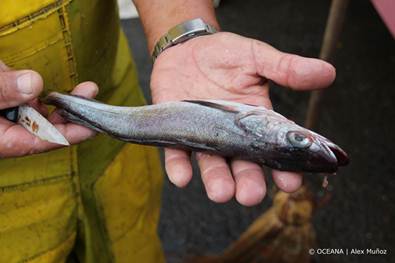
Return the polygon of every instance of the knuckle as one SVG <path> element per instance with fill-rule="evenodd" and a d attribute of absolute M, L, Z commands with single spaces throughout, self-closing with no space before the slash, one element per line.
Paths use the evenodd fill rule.
<path fill-rule="evenodd" d="M 278 62 L 277 68 L 277 72 L 282 72 L 283 80 L 286 85 L 289 86 L 289 82 L 291 75 L 294 62 L 297 57 L 298 56 L 290 54 L 284 53 L 286 54 L 282 54 Z"/>
<path fill-rule="evenodd" d="M 197 152 L 196 155 L 196 160 L 200 162 L 201 161 L 205 161 L 210 160 L 214 158 L 214 155 L 213 155 L 209 153 Z"/>
<path fill-rule="evenodd" d="M 215 164 L 209 165 L 205 167 L 199 167 L 201 168 L 201 172 L 203 176 L 209 176 L 210 178 L 214 178 L 221 177 L 219 178 L 228 177 L 229 173 L 229 169 L 227 165 L 224 163 L 218 163 L 220 164 Z"/>
<path fill-rule="evenodd" d="M 294 61 L 295 56 L 291 54 L 285 54 L 287 53 L 283 54 L 282 54 L 279 60 L 278 64 L 277 68 L 278 66 L 279 71 L 282 71 L 289 72 L 290 68 L 291 70 L 291 66 L 293 63 L 293 59 Z"/>
<path fill-rule="evenodd" d="M 241 177 L 239 176 L 251 177 L 260 176 L 264 173 L 262 173 L 262 169 L 259 167 L 240 167 L 239 169 L 234 171 L 234 173 L 235 175 Z"/>
<path fill-rule="evenodd" d="M 165 162 L 168 164 L 176 163 L 182 161 L 186 161 L 187 159 L 187 157 L 182 154 L 178 154 L 172 153 L 174 154 L 166 154 L 165 157 Z"/>

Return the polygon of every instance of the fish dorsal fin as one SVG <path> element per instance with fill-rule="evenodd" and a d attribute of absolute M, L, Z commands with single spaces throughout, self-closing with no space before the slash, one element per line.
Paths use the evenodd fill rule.
<path fill-rule="evenodd" d="M 261 107 L 248 104 L 244 104 L 230 101 L 218 100 L 183 100 L 186 102 L 198 104 L 204 106 L 221 110 L 229 112 L 236 113 L 254 111 L 258 110 L 262 108 L 265 110 L 267 108 L 259 106 Z"/>
<path fill-rule="evenodd" d="M 220 104 L 212 101 L 198 100 L 184 100 L 184 102 L 192 103 L 197 104 L 199 105 L 208 107 L 217 109 L 228 112 L 237 113 L 238 113 L 238 110 L 234 108 L 230 107 L 227 105 Z"/>

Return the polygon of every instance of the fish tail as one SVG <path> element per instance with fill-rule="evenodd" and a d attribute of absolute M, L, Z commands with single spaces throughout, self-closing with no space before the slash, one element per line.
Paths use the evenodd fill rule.
<path fill-rule="evenodd" d="M 44 100 L 45 103 L 55 106 L 60 109 L 60 113 L 66 120 L 100 132 L 105 132 L 111 135 L 122 137 L 125 129 L 125 122 L 121 121 L 119 116 L 126 116 L 129 110 L 123 107 L 108 105 L 92 99 L 89 99 L 74 95 L 67 95 L 56 92 L 51 92 Z M 120 113 L 126 113 L 121 115 Z"/>

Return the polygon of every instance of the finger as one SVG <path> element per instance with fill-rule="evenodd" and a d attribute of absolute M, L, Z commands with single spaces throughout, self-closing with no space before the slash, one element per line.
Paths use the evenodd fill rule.
<path fill-rule="evenodd" d="M 334 81 L 336 75 L 335 68 L 330 64 L 322 60 L 311 58 L 307 58 L 282 52 L 265 43 L 256 40 L 252 40 L 253 51 L 253 55 L 255 59 L 258 74 L 266 78 L 270 79 L 279 84 L 298 90 L 306 90 L 322 88 L 326 87 Z"/>
<path fill-rule="evenodd" d="M 71 93 L 71 94 L 80 96 L 88 98 L 93 98 L 98 94 L 99 90 L 99 89 L 96 83 L 92 82 L 84 82 L 79 84 L 75 87 Z M 56 109 L 50 116 L 49 118 L 50 122 L 58 124 L 67 122 L 66 119 L 65 121 Z"/>
<path fill-rule="evenodd" d="M 89 81 L 78 84 L 76 87 L 75 87 L 71 93 L 71 94 L 80 96 L 88 98 L 93 98 L 98 94 L 99 90 L 99 89 L 96 83 Z"/>
<path fill-rule="evenodd" d="M 235 184 L 230 170 L 224 158 L 219 156 L 202 153 L 197 153 L 196 156 L 199 165 L 203 183 L 205 187 L 208 197 L 213 201 L 220 203 L 226 202 L 232 198 L 234 194 L 235 190 Z"/>
<path fill-rule="evenodd" d="M 258 164 L 242 160 L 235 160 L 231 162 L 232 171 L 236 184 L 236 198 L 239 203 L 246 206 L 252 206 L 260 203 L 263 199 L 266 193 L 266 185 L 263 174 L 263 170 Z"/>
<path fill-rule="evenodd" d="M 34 71 L 28 70 L 22 70 L 18 71 L 4 71 L 0 72 L 0 109 L 12 107 L 19 105 L 33 99 L 39 95 L 42 90 L 43 86 L 43 81 L 40 75 Z"/>
<path fill-rule="evenodd" d="M 272 173 L 273 180 L 280 189 L 286 192 L 293 192 L 297 190 L 302 184 L 302 178 L 303 180 L 302 174 L 291 172 L 287 172 L 283 171 L 273 170 Z"/>
<path fill-rule="evenodd" d="M 192 177 L 192 167 L 189 153 L 181 150 L 166 148 L 165 151 L 165 168 L 168 175 L 170 181 L 174 184 L 179 187 L 184 187 L 188 184 Z"/>

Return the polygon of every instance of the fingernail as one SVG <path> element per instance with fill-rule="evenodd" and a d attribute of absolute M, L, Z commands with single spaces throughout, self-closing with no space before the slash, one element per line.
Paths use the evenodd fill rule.
<path fill-rule="evenodd" d="M 266 192 L 266 188 L 260 184 L 259 184 L 254 181 L 249 179 L 245 179 L 243 186 L 237 193 L 237 200 L 244 205 L 248 206 L 252 206 L 262 201 L 264 197 Z"/>
<path fill-rule="evenodd" d="M 187 178 L 190 176 L 184 176 L 186 175 L 177 171 L 176 171 L 174 172 L 173 172 L 171 177 L 169 177 L 170 181 L 175 185 L 179 187 L 185 187 L 188 182 Z"/>
<path fill-rule="evenodd" d="M 224 191 L 224 188 L 222 182 L 218 180 L 213 180 L 209 185 L 207 191 L 208 196 L 213 200 L 215 200 L 215 201 L 223 199 L 223 197 L 226 191 Z"/>
<path fill-rule="evenodd" d="M 17 87 L 18 91 L 24 94 L 29 95 L 33 93 L 32 84 L 32 78 L 31 73 L 24 73 L 17 78 Z"/>
<path fill-rule="evenodd" d="M 331 77 L 330 78 L 332 79 L 332 82 L 336 76 L 336 68 L 332 65 L 329 63 L 325 63 L 324 65 L 327 75 Z"/>
<path fill-rule="evenodd" d="M 213 180 L 208 184 L 207 193 L 210 199 L 216 202 L 221 203 L 226 202 L 233 196 L 234 192 L 234 186 L 230 183 L 226 181 L 220 180 Z"/>

